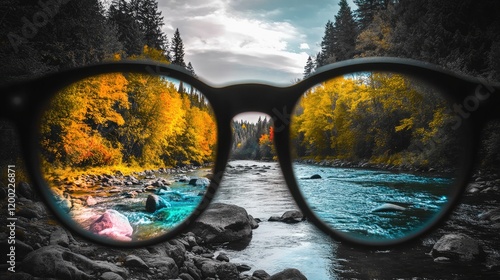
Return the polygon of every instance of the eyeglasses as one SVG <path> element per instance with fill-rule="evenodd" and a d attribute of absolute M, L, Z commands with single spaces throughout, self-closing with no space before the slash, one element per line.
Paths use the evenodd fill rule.
<path fill-rule="evenodd" d="M 368 246 L 388 246 L 414 239 L 434 227 L 447 216 L 457 203 L 469 179 L 482 125 L 491 119 L 500 117 L 500 84 L 488 84 L 483 80 L 457 75 L 418 61 L 390 58 L 368 58 L 337 63 L 323 68 L 293 86 L 282 87 L 260 84 L 240 84 L 217 88 L 206 84 L 179 67 L 147 62 L 120 62 L 91 66 L 59 73 L 2 89 L 1 116 L 17 124 L 28 169 L 43 199 L 59 220 L 75 232 L 95 242 L 124 247 L 145 246 L 171 238 L 185 230 L 206 209 L 218 188 L 230 155 L 232 143 L 232 120 L 238 114 L 251 111 L 264 113 L 273 117 L 273 129 L 261 133 L 275 143 L 274 153 L 292 195 L 307 220 L 337 240 Z"/>

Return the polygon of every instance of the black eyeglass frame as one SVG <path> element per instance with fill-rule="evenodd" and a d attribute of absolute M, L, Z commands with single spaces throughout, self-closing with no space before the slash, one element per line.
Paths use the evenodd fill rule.
<path fill-rule="evenodd" d="M 218 188 L 229 157 L 232 138 L 231 121 L 236 115 L 246 112 L 259 112 L 272 116 L 275 129 L 274 140 L 279 163 L 289 190 L 297 205 L 310 222 L 334 239 L 354 245 L 373 247 L 386 247 L 406 243 L 417 238 L 434 228 L 448 216 L 455 207 L 464 191 L 472 172 L 473 164 L 478 151 L 480 131 L 487 121 L 500 118 L 500 84 L 487 84 L 484 80 L 456 74 L 433 65 L 415 60 L 395 58 L 363 58 L 339 62 L 323 67 L 307 78 L 292 86 L 282 87 L 256 83 L 237 84 L 221 87 L 213 87 L 193 76 L 183 68 L 175 65 L 159 64 L 154 62 L 134 61 L 111 62 L 64 71 L 26 82 L 0 89 L 0 117 L 11 121 L 17 128 L 21 146 L 28 171 L 37 191 L 53 214 L 71 231 L 97 243 L 119 247 L 139 247 L 152 245 L 172 238 L 189 229 L 190 224 L 207 208 Z M 462 121 L 470 136 L 464 146 L 464 156 L 456 182 L 458 190 L 450 199 L 445 209 L 425 229 L 400 239 L 378 242 L 364 241 L 353 238 L 346 234 L 332 229 L 319 219 L 308 206 L 299 188 L 293 172 L 290 141 L 290 118 L 295 106 L 306 91 L 316 85 L 335 77 L 357 72 L 373 72 L 371 71 L 392 72 L 409 75 L 429 82 L 443 90 L 454 102 L 461 104 L 480 87 L 491 92 L 487 100 L 481 101 L 476 110 Z M 212 107 L 216 118 L 218 139 L 213 170 L 214 175 L 201 202 L 192 215 L 178 226 L 162 236 L 143 241 L 123 242 L 97 236 L 83 229 L 58 209 L 54 196 L 42 175 L 40 167 L 38 135 L 39 121 L 42 115 L 44 107 L 55 93 L 69 85 L 86 78 L 98 75 L 119 72 L 138 73 L 170 77 L 190 84 L 203 94 Z"/>

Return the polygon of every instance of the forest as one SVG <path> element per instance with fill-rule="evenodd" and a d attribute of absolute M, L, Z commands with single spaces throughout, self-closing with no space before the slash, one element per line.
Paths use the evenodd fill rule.
<path fill-rule="evenodd" d="M 457 144 L 450 143 L 457 132 L 449 129 L 450 115 L 443 104 L 432 99 L 426 89 L 411 86 L 411 79 L 375 73 L 369 79 L 378 81 L 375 87 L 356 79 L 339 79 L 326 82 L 306 94 L 295 110 L 295 116 L 292 120 L 292 133 L 296 156 L 318 160 L 327 159 L 340 159 L 352 162 L 369 162 L 400 166 L 411 165 L 422 167 L 443 167 L 457 159 L 453 157 Z M 333 21 L 327 20 L 321 44 L 321 51 L 307 59 L 304 69 L 304 79 L 322 66 L 347 59 L 374 56 L 387 56 L 409 58 L 430 62 L 459 73 L 482 77 L 490 81 L 500 80 L 500 20 L 494 11 L 500 11 L 500 2 L 487 0 L 478 1 L 428 0 L 417 1 L 407 0 L 353 0 L 358 9 L 352 10 L 346 0 L 339 0 L 339 10 Z M 500 122 L 489 123 L 484 130 L 480 159 L 481 168 L 499 169 L 500 163 Z"/>

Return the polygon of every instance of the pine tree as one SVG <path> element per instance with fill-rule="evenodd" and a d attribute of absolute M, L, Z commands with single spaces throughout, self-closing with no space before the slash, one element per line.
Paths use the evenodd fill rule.
<path fill-rule="evenodd" d="M 189 62 L 186 68 L 195 78 L 196 76 L 196 74 L 192 65 L 191 62 Z"/>
<path fill-rule="evenodd" d="M 335 56 L 336 61 L 339 61 L 353 58 L 355 53 L 355 49 L 356 39 L 358 32 L 358 28 L 357 24 L 354 19 L 353 13 L 350 8 L 346 0 L 341 0 L 339 4 L 340 8 L 338 13 L 335 17 L 335 23 L 333 29 L 333 38 L 334 42 L 333 49 Z"/>
<path fill-rule="evenodd" d="M 335 46 L 334 30 L 334 26 L 333 24 L 329 19 L 325 27 L 325 31 L 324 35 L 322 39 L 321 46 L 322 49 L 320 53 L 318 53 L 317 61 L 318 67 L 323 66 L 327 64 L 332 63 L 336 60 L 335 57 L 335 52 L 334 44 Z"/>
<path fill-rule="evenodd" d="M 171 48 L 172 54 L 172 64 L 175 64 L 183 67 L 187 67 L 186 66 L 184 59 L 184 48 L 180 33 L 178 29 L 177 28 L 172 39 L 172 50 Z"/>
<path fill-rule="evenodd" d="M 314 67 L 314 63 L 310 55 L 307 60 L 306 65 L 304 68 L 304 78 L 306 78 L 311 75 L 314 71 L 315 65 Z"/>
<path fill-rule="evenodd" d="M 113 0 L 108 11 L 108 18 L 109 22 L 117 26 L 119 39 L 123 46 L 123 51 L 129 56 L 135 55 L 139 55 L 142 51 L 145 44 L 145 35 L 141 29 L 140 23 L 138 21 L 134 16 L 132 12 L 132 9 L 129 4 L 124 0 Z"/>
<path fill-rule="evenodd" d="M 392 2 L 399 2 L 392 0 L 354 0 L 354 2 L 358 7 L 355 13 L 360 26 L 361 30 L 365 29 L 372 21 L 375 15 L 378 11 L 387 9 L 388 5 Z"/>
<path fill-rule="evenodd" d="M 141 29 L 144 34 L 144 38 L 145 44 L 156 49 L 161 50 L 167 52 L 168 48 L 168 41 L 166 36 L 161 30 L 164 24 L 163 19 L 161 15 L 161 11 L 158 11 L 158 4 L 156 0 L 132 0 L 130 3 L 131 10 L 136 20 L 140 23 Z"/>

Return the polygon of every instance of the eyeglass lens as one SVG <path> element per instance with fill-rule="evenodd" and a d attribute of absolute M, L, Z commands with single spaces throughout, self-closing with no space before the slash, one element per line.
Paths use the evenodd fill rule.
<path fill-rule="evenodd" d="M 391 72 L 360 72 L 334 78 L 317 85 L 305 92 L 294 110 L 291 125 L 291 140 L 294 172 L 301 192 L 307 203 L 319 219 L 331 228 L 355 240 L 368 241 L 389 241 L 404 238 L 423 229 L 438 217 L 449 204 L 450 198 L 457 190 L 455 186 L 462 153 L 463 128 L 457 126 L 445 93 L 438 88 L 415 78 Z"/>
<path fill-rule="evenodd" d="M 128 73 L 115 73 L 91 77 L 73 84 L 56 93 L 47 106 L 40 123 L 40 155 L 43 175 L 53 194 L 61 211 L 86 230 L 99 237 L 123 241 L 147 240 L 167 233 L 189 217 L 200 203 L 210 182 L 211 166 L 215 159 L 214 148 L 217 142 L 217 128 L 212 108 L 201 92 L 187 83 L 167 77 Z"/>

